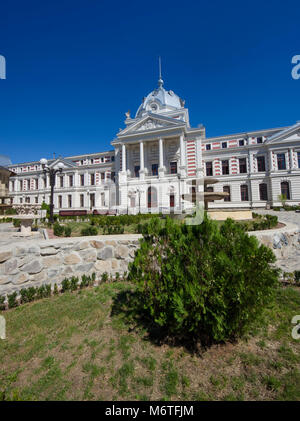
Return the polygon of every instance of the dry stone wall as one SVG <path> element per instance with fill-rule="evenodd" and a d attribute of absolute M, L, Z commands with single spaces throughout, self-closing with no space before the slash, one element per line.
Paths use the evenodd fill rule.
<path fill-rule="evenodd" d="M 19 243 L 15 243 L 8 247 L 4 247 L 0 248 L 0 295 L 9 294 L 15 291 L 32 286 L 39 286 L 45 284 L 60 284 L 65 277 L 69 278 L 73 276 L 81 277 L 84 274 L 88 275 L 96 272 L 96 279 L 100 279 L 101 275 L 105 272 L 113 275 L 118 272 L 121 274 L 128 270 L 128 263 L 133 260 L 135 251 L 139 245 L 139 239 L 142 235 L 123 235 L 121 236 L 105 236 L 69 238 L 44 241 L 35 241 Z"/>

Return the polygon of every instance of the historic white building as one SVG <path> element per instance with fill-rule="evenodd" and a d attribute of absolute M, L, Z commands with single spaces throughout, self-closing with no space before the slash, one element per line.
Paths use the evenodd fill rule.
<path fill-rule="evenodd" d="M 219 183 L 207 188 L 211 191 L 224 191 L 230 194 L 225 200 L 219 200 L 209 204 L 209 208 L 255 208 L 280 205 L 278 197 L 281 193 L 286 195 L 288 204 L 298 204 L 300 200 L 300 123 L 287 127 L 246 132 L 210 138 L 205 137 L 205 127 L 191 128 L 189 121 L 189 114 L 184 102 L 173 91 L 164 89 L 161 77 L 156 88 L 145 98 L 133 118 L 126 112 L 125 128 L 118 133 L 111 143 L 114 149 L 109 151 L 54 159 L 47 162 L 50 167 L 63 166 L 63 172 L 56 175 L 54 200 L 55 212 L 64 214 L 148 212 L 181 212 L 191 207 L 190 203 L 182 199 L 182 194 L 189 193 L 192 188 L 187 182 L 192 178 L 214 177 L 218 179 Z M 49 177 L 44 175 L 40 161 L 11 165 L 9 169 L 17 174 L 10 179 L 10 196 L 13 204 L 49 202 L 50 192 Z"/>

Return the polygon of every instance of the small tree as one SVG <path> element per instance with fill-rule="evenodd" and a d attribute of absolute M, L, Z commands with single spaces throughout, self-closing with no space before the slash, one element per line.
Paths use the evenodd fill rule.
<path fill-rule="evenodd" d="M 286 194 L 282 194 L 278 195 L 278 200 L 280 200 L 282 204 L 282 207 L 285 207 L 286 202 L 287 198 Z"/>
<path fill-rule="evenodd" d="M 165 227 L 158 218 L 152 219 L 144 228 L 144 238 L 134 260 L 129 267 L 129 279 L 137 284 L 138 300 L 144 312 L 154 324 L 163 327 L 168 333 L 181 337 L 203 338 L 208 341 L 223 341 L 233 339 L 247 332 L 253 322 L 272 299 L 278 280 L 279 271 L 271 265 L 276 260 L 272 250 L 258 243 L 255 237 L 247 235 L 241 226 L 229 219 L 220 227 L 206 217 L 201 225 L 190 226 L 183 224 L 179 225 L 167 218 Z"/>

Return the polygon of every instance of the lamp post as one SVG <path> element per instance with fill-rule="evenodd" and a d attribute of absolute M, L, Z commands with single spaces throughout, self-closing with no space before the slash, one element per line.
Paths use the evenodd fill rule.
<path fill-rule="evenodd" d="M 64 166 L 62 162 L 58 163 L 57 167 L 59 167 L 57 169 L 49 167 L 47 164 L 48 163 L 47 159 L 43 158 L 40 161 L 43 171 L 46 176 L 47 172 L 49 174 L 50 186 L 51 189 L 50 194 L 50 216 L 49 221 L 52 225 L 54 221 L 53 215 L 54 203 L 53 204 L 54 195 L 55 177 L 56 173 L 60 172 L 61 173 Z"/>

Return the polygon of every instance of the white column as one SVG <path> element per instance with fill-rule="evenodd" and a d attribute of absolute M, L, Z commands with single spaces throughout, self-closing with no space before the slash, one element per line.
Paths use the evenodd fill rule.
<path fill-rule="evenodd" d="M 290 159 L 290 169 L 293 169 L 294 167 L 293 153 L 293 149 L 289 149 Z"/>
<path fill-rule="evenodd" d="M 140 170 L 143 171 L 144 171 L 144 145 L 143 141 L 140 141 Z"/>
<path fill-rule="evenodd" d="M 274 170 L 273 165 L 273 159 L 272 152 L 270 149 L 268 157 L 269 159 L 269 171 L 273 171 Z"/>
<path fill-rule="evenodd" d="M 164 165 L 163 164 L 163 139 L 161 138 L 159 138 L 159 168 L 161 168 L 162 169 Z"/>
<path fill-rule="evenodd" d="M 199 137 L 197 138 L 196 139 L 196 172 L 197 178 L 202 177 L 203 177 L 202 158 L 202 142 L 200 137 Z"/>
<path fill-rule="evenodd" d="M 122 172 L 126 172 L 126 148 L 125 144 L 122 144 Z"/>
<path fill-rule="evenodd" d="M 182 134 L 180 137 L 180 151 L 181 165 L 183 168 L 186 164 L 184 142 L 184 137 Z"/>

